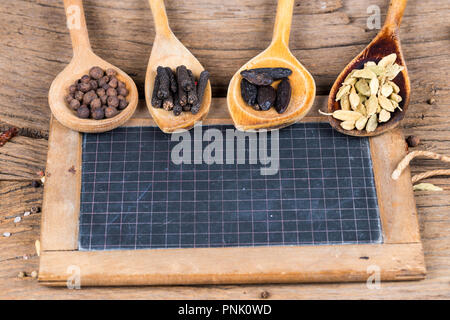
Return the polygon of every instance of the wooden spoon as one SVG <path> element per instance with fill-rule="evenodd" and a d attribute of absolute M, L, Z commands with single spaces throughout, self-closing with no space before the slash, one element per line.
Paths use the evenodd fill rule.
<path fill-rule="evenodd" d="M 373 61 L 377 62 L 386 56 L 392 53 L 397 53 L 397 59 L 396 63 L 406 68 L 393 80 L 399 86 L 402 99 L 400 106 L 403 111 L 396 109 L 388 122 L 379 124 L 376 130 L 369 133 L 365 130 L 344 130 L 340 125 L 341 121 L 329 116 L 329 122 L 335 129 L 344 134 L 363 137 L 379 135 L 398 126 L 400 122 L 404 117 L 409 105 L 410 97 L 410 82 L 400 43 L 398 32 L 403 14 L 408 0 L 391 0 L 385 23 L 382 29 L 371 43 L 355 58 L 348 64 L 338 77 L 333 86 L 330 93 L 328 103 L 328 112 L 331 113 L 336 110 L 340 109 L 340 103 L 335 101 L 335 97 L 342 83 L 350 72 L 354 69 L 362 69 L 367 61 Z"/>
<path fill-rule="evenodd" d="M 193 72 L 194 76 L 198 79 L 199 75 L 204 69 L 200 63 L 193 55 L 175 36 L 169 27 L 168 20 L 163 0 L 149 0 L 155 25 L 156 35 L 148 65 L 145 83 L 145 93 L 147 106 L 154 120 L 161 130 L 166 133 L 171 133 L 179 129 L 189 129 L 193 127 L 195 123 L 205 118 L 208 114 L 211 102 L 211 86 L 209 81 L 205 91 L 200 111 L 195 115 L 190 112 L 182 112 L 180 116 L 175 116 L 172 111 L 152 107 L 151 102 L 157 67 L 160 66 L 169 67 L 174 71 L 179 65 L 184 65 Z"/>
<path fill-rule="evenodd" d="M 307 114 L 314 102 L 316 89 L 314 80 L 311 75 L 295 57 L 291 53 L 288 46 L 293 12 L 294 0 L 278 0 L 277 12 L 272 41 L 269 47 L 264 51 L 252 59 L 239 69 L 233 77 L 229 85 L 227 97 L 228 108 L 235 126 L 239 130 L 245 131 L 246 130 L 271 129 L 282 128 L 297 122 Z M 241 96 L 240 84 L 242 79 L 240 72 L 246 69 L 261 68 L 264 67 L 282 67 L 291 69 L 293 72 L 289 78 L 292 89 L 291 100 L 285 112 L 280 115 L 273 107 L 267 111 L 257 111 L 245 103 Z"/>
<path fill-rule="evenodd" d="M 64 4 L 67 18 L 67 25 L 70 31 L 73 49 L 73 58 L 70 63 L 56 78 L 51 85 L 49 93 L 49 104 L 52 112 L 56 119 L 65 126 L 76 131 L 91 133 L 92 132 L 103 132 L 111 130 L 119 126 L 125 122 L 133 115 L 138 103 L 138 92 L 134 81 L 125 73 L 118 68 L 103 60 L 94 54 L 91 48 L 85 19 L 82 0 L 64 0 Z M 116 116 L 112 118 L 100 120 L 86 119 L 79 118 L 74 111 L 70 109 L 65 100 L 65 97 L 68 93 L 68 87 L 84 75 L 88 73 L 92 66 L 98 66 L 105 70 L 112 67 L 118 73 L 117 78 L 125 83 L 129 93 L 127 100 L 130 104 Z"/>

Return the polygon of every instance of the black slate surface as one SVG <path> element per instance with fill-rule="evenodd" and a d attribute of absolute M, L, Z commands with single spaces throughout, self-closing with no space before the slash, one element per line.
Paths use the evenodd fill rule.
<path fill-rule="evenodd" d="M 249 164 L 247 151 L 245 164 L 184 164 L 176 165 L 171 160 L 171 149 L 179 143 L 155 127 L 120 128 L 103 134 L 85 134 L 83 140 L 82 186 L 79 241 L 81 250 L 255 246 L 378 243 L 382 242 L 381 229 L 368 140 L 345 136 L 332 130 L 328 124 L 314 123 L 310 124 L 297 124 L 279 131 L 279 157 L 280 169 L 276 175 L 261 175 L 261 163 Z M 208 129 L 214 128 L 224 132 L 235 128 L 231 126 L 203 126 L 203 134 Z M 270 150 L 272 133 L 268 133 L 267 141 Z M 192 158 L 196 151 L 192 145 Z M 203 148 L 211 142 L 203 142 Z M 190 133 L 194 141 L 192 129 Z"/>

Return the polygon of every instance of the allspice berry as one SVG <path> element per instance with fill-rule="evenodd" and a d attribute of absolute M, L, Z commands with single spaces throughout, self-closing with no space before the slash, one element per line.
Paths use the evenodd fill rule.
<path fill-rule="evenodd" d="M 77 86 L 75 85 L 71 85 L 69 88 L 69 93 L 73 95 L 77 90 Z"/>
<path fill-rule="evenodd" d="M 105 114 L 102 108 L 98 108 L 93 110 L 92 111 L 92 118 L 96 120 L 100 120 L 104 118 L 105 116 Z"/>
<path fill-rule="evenodd" d="M 109 81 L 109 77 L 107 76 L 102 77 L 99 81 L 98 79 L 98 82 L 99 86 L 102 87 L 108 83 Z"/>
<path fill-rule="evenodd" d="M 92 90 L 88 92 L 84 95 L 83 100 L 83 104 L 85 104 L 87 105 L 91 103 L 91 101 L 92 101 L 97 98 L 97 93 L 96 95 L 95 91 Z"/>
<path fill-rule="evenodd" d="M 67 95 L 65 98 L 65 100 L 69 105 L 70 103 L 74 98 L 75 97 L 71 94 Z"/>
<path fill-rule="evenodd" d="M 31 213 L 36 214 L 34 213 L 39 213 L 41 209 L 40 207 L 32 207 L 31 209 Z"/>
<path fill-rule="evenodd" d="M 112 79 L 108 82 L 110 83 L 108 83 L 111 88 L 117 88 L 118 84 L 118 82 L 117 78 L 113 77 L 110 78 Z"/>
<path fill-rule="evenodd" d="M 118 100 L 117 96 L 110 96 L 107 98 L 107 102 L 108 106 L 116 108 L 119 106 L 119 98 Z"/>
<path fill-rule="evenodd" d="M 96 90 L 98 87 L 98 82 L 96 80 L 92 80 L 88 83 L 91 85 L 92 90 Z"/>
<path fill-rule="evenodd" d="M 106 90 L 106 94 L 109 96 L 117 96 L 118 94 L 117 90 L 113 88 L 109 88 Z"/>
<path fill-rule="evenodd" d="M 119 113 L 117 109 L 113 107 L 107 107 L 105 110 L 105 114 L 106 118 L 111 118 L 115 116 Z"/>
<path fill-rule="evenodd" d="M 128 92 L 129 93 L 127 89 L 125 87 L 121 87 L 117 89 L 118 94 L 124 96 L 128 96 Z"/>
<path fill-rule="evenodd" d="M 99 108 L 101 108 L 102 104 L 102 100 L 101 102 L 100 98 L 95 98 L 97 99 L 92 100 L 90 104 L 91 108 L 91 110 Z"/>
<path fill-rule="evenodd" d="M 117 72 L 113 69 L 109 69 L 105 71 L 101 68 L 96 66 L 90 69 L 88 74 L 84 75 L 68 87 L 68 94 L 64 98 L 69 107 L 76 112 L 79 118 L 86 119 L 90 117 L 97 120 L 104 119 L 106 117 L 110 118 L 115 116 L 128 106 L 126 98 L 128 91 L 124 82 L 118 80 L 116 76 Z M 120 90 L 121 95 L 117 94 Z"/>
<path fill-rule="evenodd" d="M 106 91 L 102 88 L 98 88 L 96 92 L 99 97 L 106 95 Z"/>
<path fill-rule="evenodd" d="M 117 74 L 117 73 L 114 69 L 110 68 L 106 70 L 106 75 L 110 77 L 118 75 Z"/>
<path fill-rule="evenodd" d="M 267 291 L 263 291 L 262 293 L 261 291 L 260 298 L 263 299 L 268 299 L 270 297 L 270 293 Z"/>
<path fill-rule="evenodd" d="M 69 105 L 70 105 L 70 106 L 73 110 L 77 110 L 80 106 L 81 105 L 79 100 L 75 99 L 74 99 L 72 100 L 71 101 Z"/>
<path fill-rule="evenodd" d="M 78 108 L 77 113 L 78 117 L 85 119 L 89 118 L 90 114 L 90 111 L 88 107 L 86 106 L 82 106 Z"/>
<path fill-rule="evenodd" d="M 119 109 L 121 110 L 125 109 L 128 105 L 129 103 L 125 100 L 120 100 L 119 103 Z"/>
<path fill-rule="evenodd" d="M 104 76 L 104 72 L 102 68 L 95 66 L 90 69 L 89 74 L 92 78 L 97 80 L 103 77 Z"/>
<path fill-rule="evenodd" d="M 80 101 L 84 100 L 83 99 L 84 93 L 80 91 L 76 91 L 74 95 L 74 98 Z"/>
<path fill-rule="evenodd" d="M 85 75 L 81 77 L 81 83 L 86 84 L 90 82 L 91 80 L 91 79 L 89 75 Z"/>
<path fill-rule="evenodd" d="M 78 90 L 84 93 L 85 93 L 91 90 L 91 85 L 88 83 L 82 83 L 78 84 Z"/>
<path fill-rule="evenodd" d="M 409 147 L 417 147 L 420 143 L 420 138 L 416 136 L 408 136 L 406 140 L 407 143 Z"/>
<path fill-rule="evenodd" d="M 108 96 L 106 94 L 101 96 L 100 95 L 100 99 L 102 103 L 103 104 L 107 104 L 107 100 Z"/>
<path fill-rule="evenodd" d="M 40 181 L 36 180 L 33 180 L 31 185 L 33 186 L 31 187 L 38 188 L 42 185 L 41 184 Z"/>

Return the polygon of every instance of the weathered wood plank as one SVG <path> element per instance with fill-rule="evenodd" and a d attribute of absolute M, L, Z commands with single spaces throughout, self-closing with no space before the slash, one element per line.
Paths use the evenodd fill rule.
<path fill-rule="evenodd" d="M 35 170 L 45 163 L 46 151 L 45 141 L 34 142 L 33 136 L 47 137 L 50 113 L 47 103 L 47 92 L 52 80 L 71 59 L 70 39 L 66 29 L 62 2 L 58 0 L 5 0 L 0 2 L 0 74 L 0 127 L 15 125 L 34 133 L 18 137 L 0 150 L 0 173 L 7 172 L 0 179 L 28 180 L 21 182 L 0 182 L 0 221 L 11 213 L 18 214 L 29 209 L 30 205 L 42 201 L 39 189 L 28 187 Z M 258 299 L 263 290 L 269 291 L 274 299 L 386 298 L 399 299 L 428 298 L 449 299 L 450 267 L 450 219 L 450 187 L 448 178 L 441 177 L 426 180 L 444 187 L 444 192 L 415 192 L 428 273 L 425 281 L 405 283 L 383 283 L 381 290 L 368 290 L 364 284 L 257 286 L 174 287 L 68 290 L 57 290 L 39 286 L 34 280 L 14 278 L 18 272 L 38 270 L 38 258 L 23 260 L 23 254 L 34 254 L 34 242 L 39 236 L 38 215 L 27 220 L 19 227 L 32 230 L 14 234 L 9 238 L 0 238 L 0 298 L 136 298 L 175 298 Z M 448 0 L 409 0 L 401 28 L 401 37 L 412 83 L 412 98 L 408 114 L 403 124 L 405 135 L 416 134 L 423 140 L 420 148 L 449 154 L 450 124 L 450 42 L 448 38 L 448 24 L 450 4 Z M 214 94 L 221 97 L 225 94 L 229 79 L 240 66 L 267 46 L 271 36 L 276 0 L 261 0 L 256 7 L 253 0 L 210 1 L 206 0 L 166 0 L 171 25 L 175 33 L 212 73 Z M 331 0 L 315 1 L 296 1 L 290 47 L 297 58 L 310 70 L 316 79 L 319 94 L 326 94 L 340 70 L 376 35 L 376 30 L 366 30 L 367 6 L 374 4 L 379 6 L 384 18 L 388 0 Z M 138 0 L 98 2 L 94 0 L 84 0 L 92 44 L 97 53 L 133 76 L 143 96 L 143 84 L 146 67 L 154 36 L 153 24 L 147 1 Z M 444 167 L 438 161 L 418 160 L 412 162 L 412 174 Z M 425 101 L 431 97 L 436 97 L 437 105 L 430 106 Z M 13 143 L 25 144 L 26 153 Z M 19 178 L 13 178 L 12 172 L 20 172 Z M 1 230 L 11 230 L 11 226 Z"/>
<path fill-rule="evenodd" d="M 46 99 L 48 87 L 55 76 L 71 59 L 70 39 L 66 29 L 62 2 L 55 0 L 34 1 L 2 1 L 0 18 L 4 25 L 11 26 L 0 37 L 0 72 L 9 76 L 2 79 L 0 108 L 0 125 L 4 123 L 37 129 L 48 133 L 49 110 Z M 259 1 L 257 7 L 252 0 L 219 2 L 186 0 L 180 1 L 167 1 L 168 14 L 175 33 L 212 73 L 213 92 L 217 96 L 224 96 L 230 78 L 240 66 L 267 46 L 270 41 L 276 2 L 271 0 Z M 298 1 L 295 8 L 291 40 L 292 51 L 315 76 L 319 94 L 326 94 L 338 73 L 376 34 L 377 30 L 368 30 L 366 25 L 368 1 L 327 0 L 323 1 Z M 92 45 L 96 52 L 133 76 L 143 97 L 145 71 L 154 36 L 151 14 L 146 1 L 132 0 L 125 3 L 117 2 L 99 3 L 92 0 L 85 0 L 86 12 Z M 413 101 L 417 97 L 424 101 L 423 86 L 438 85 L 439 91 L 449 94 L 448 83 L 441 83 L 450 70 L 450 42 L 447 37 L 445 11 L 449 9 L 449 2 L 444 0 L 428 1 L 410 0 L 403 22 L 401 32 L 405 53 L 413 83 Z M 369 2 L 379 6 L 383 15 L 387 9 L 387 1 L 378 0 Z M 432 74 L 422 77 L 429 67 L 439 65 Z"/>
<path fill-rule="evenodd" d="M 0 147 L 0 180 L 26 180 L 39 179 L 37 172 L 45 168 L 47 149 L 47 140 L 43 139 L 35 139 L 22 136 L 17 136 L 12 139 L 2 147 Z"/>

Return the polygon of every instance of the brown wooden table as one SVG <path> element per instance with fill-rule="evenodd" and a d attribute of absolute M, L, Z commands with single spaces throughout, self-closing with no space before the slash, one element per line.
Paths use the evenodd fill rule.
<path fill-rule="evenodd" d="M 39 261 L 34 244 L 40 233 L 40 214 L 33 214 L 14 225 L 14 217 L 42 203 L 42 188 L 33 188 L 30 181 L 38 179 L 36 172 L 45 168 L 50 114 L 47 102 L 47 94 L 51 82 L 70 60 L 72 54 L 69 34 L 65 27 L 65 18 L 62 1 L 54 0 L 27 1 L 23 0 L 3 0 L 0 4 L 0 129 L 16 126 L 20 128 L 20 134 L 0 149 L 0 298 L 17 299 L 137 299 L 259 299 L 266 290 L 273 299 L 367 299 L 376 298 L 407 299 L 450 299 L 450 184 L 448 178 L 440 177 L 426 180 L 444 188 L 444 192 L 415 192 L 428 273 L 425 281 L 412 282 L 382 283 L 380 290 L 368 290 L 365 284 L 331 284 L 117 288 L 88 288 L 81 290 L 58 289 L 43 287 L 30 277 L 18 278 L 18 273 L 23 271 L 29 274 L 38 268 Z M 211 73 L 214 96 L 224 97 L 231 77 L 240 66 L 267 46 L 270 42 L 276 4 L 276 0 L 235 0 L 221 1 L 199 0 L 167 0 L 166 4 L 173 31 Z M 401 27 L 403 48 L 412 81 L 412 94 L 409 112 L 402 124 L 406 135 L 415 134 L 423 141 L 418 148 L 450 155 L 450 44 L 448 26 L 450 15 L 450 4 L 448 0 L 410 0 Z M 378 32 L 367 28 L 367 9 L 371 4 L 380 6 L 383 21 L 389 0 L 296 0 L 290 46 L 294 54 L 315 77 L 318 95 L 326 95 L 339 72 Z M 132 76 L 136 80 L 142 99 L 145 72 L 154 36 L 153 24 L 147 0 L 111 1 L 84 0 L 85 7 L 92 46 L 95 52 Z M 412 164 L 413 174 L 439 168 L 445 168 L 444 164 L 431 160 L 415 160 Z M 12 232 L 11 237 L 2 237 L 3 232 Z M 431 98 L 435 99 L 435 105 L 426 103 Z"/>

